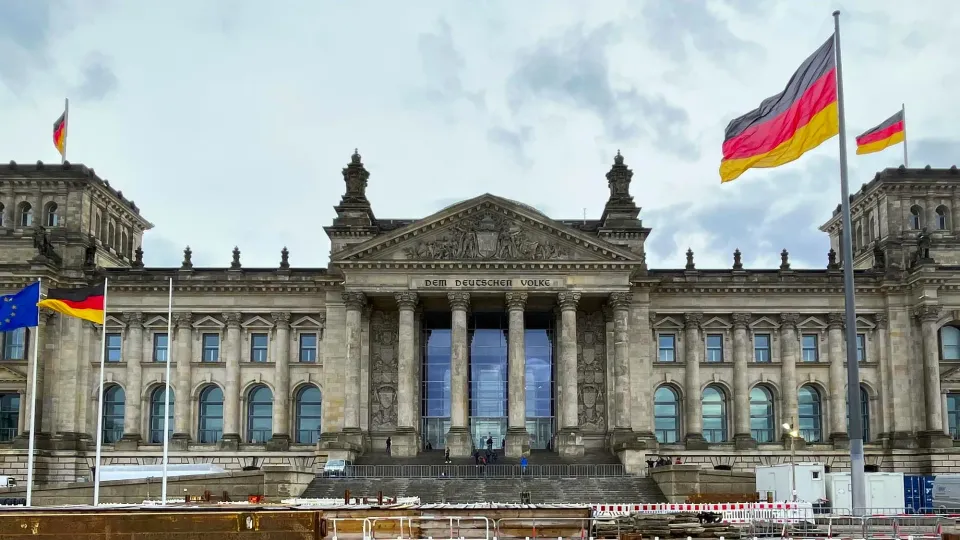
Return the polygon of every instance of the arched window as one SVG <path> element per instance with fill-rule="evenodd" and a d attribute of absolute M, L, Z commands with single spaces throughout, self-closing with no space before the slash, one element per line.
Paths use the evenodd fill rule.
<path fill-rule="evenodd" d="M 756 386 L 750 392 L 750 424 L 752 437 L 759 443 L 768 443 L 773 442 L 775 434 L 775 413 L 773 395 L 768 389 L 762 386 Z"/>
<path fill-rule="evenodd" d="M 655 432 L 658 442 L 663 443 L 675 443 L 679 441 L 680 427 L 680 408 L 679 397 L 676 391 L 667 386 L 661 386 L 656 390 L 654 398 L 655 413 Z"/>
<path fill-rule="evenodd" d="M 811 443 L 820 442 L 822 439 L 822 417 L 821 396 L 817 389 L 809 385 L 805 385 L 800 388 L 798 394 L 798 416 L 799 424 L 798 428 L 801 436 L 806 442 Z"/>
<path fill-rule="evenodd" d="M 708 386 L 703 390 L 702 402 L 703 434 L 708 443 L 720 443 L 728 440 L 726 404 L 726 398 L 725 394 L 721 388 L 714 386 Z"/>
<path fill-rule="evenodd" d="M 149 424 L 149 442 L 155 444 L 163 443 L 163 436 L 165 419 L 164 416 L 166 392 L 166 385 L 162 385 L 153 390 L 150 399 Z M 169 403 L 169 425 L 168 436 L 173 433 L 174 425 L 173 417 L 175 394 L 171 387 Z"/>
<path fill-rule="evenodd" d="M 20 406 L 20 394 L 13 392 L 8 393 L 0 393 L 0 442 L 9 442 L 14 440 L 18 433 Z"/>
<path fill-rule="evenodd" d="M 119 253 L 128 258 L 127 247 L 128 243 L 126 231 L 121 231 L 120 235 L 121 239 L 121 243 L 118 245 L 117 249 Z"/>
<path fill-rule="evenodd" d="M 198 441 L 203 444 L 215 443 L 221 439 L 223 432 L 223 403 L 224 399 L 223 392 L 217 385 L 209 385 L 201 391 L 199 400 L 198 423 Z"/>
<path fill-rule="evenodd" d="M 941 328 L 939 332 L 940 336 L 941 356 L 941 361 L 960 361 L 960 331 L 957 327 L 948 325 Z"/>
<path fill-rule="evenodd" d="M 869 436 L 870 420 L 870 413 L 869 392 L 862 384 L 859 390 L 859 413 L 861 417 L 862 427 L 862 438 L 865 443 L 871 441 Z M 847 405 L 847 429 L 849 433 L 850 414 L 851 410 L 849 403 L 848 396 L 845 400 Z"/>
<path fill-rule="evenodd" d="M 922 209 L 916 205 L 910 208 L 909 225 L 910 229 L 917 230 L 921 229 L 921 219 Z"/>
<path fill-rule="evenodd" d="M 105 243 L 109 246 L 114 248 L 117 246 L 114 242 L 115 230 L 115 225 L 111 222 L 108 226 L 108 236 Z"/>
<path fill-rule="evenodd" d="M 857 224 L 855 231 L 855 235 L 853 239 L 854 247 L 856 249 L 862 249 L 865 245 L 865 241 L 861 224 Z"/>
<path fill-rule="evenodd" d="M 272 436 L 273 395 L 270 389 L 262 385 L 258 385 L 251 390 L 248 395 L 247 414 L 247 442 L 252 443 L 266 443 Z"/>
<path fill-rule="evenodd" d="M 123 434 L 125 399 L 125 394 L 123 389 L 118 385 L 112 385 L 104 389 L 103 404 L 103 431 L 102 435 L 104 444 L 113 444 L 120 440 Z"/>
<path fill-rule="evenodd" d="M 948 222 L 947 212 L 947 208 L 944 206 L 939 206 L 936 210 L 936 228 L 939 230 L 946 230 Z"/>
<path fill-rule="evenodd" d="M 45 212 L 45 216 L 44 220 L 45 226 L 50 227 L 57 227 L 59 224 L 58 205 L 54 202 L 50 202 L 46 205 Z"/>
<path fill-rule="evenodd" d="M 33 226 L 33 210 L 31 205 L 27 202 L 22 202 L 19 207 L 19 223 L 21 227 L 28 227 Z"/>
<path fill-rule="evenodd" d="M 315 386 L 306 386 L 298 391 L 296 399 L 296 431 L 295 442 L 302 444 L 315 444 L 318 440 L 321 429 L 322 414 L 321 416 L 322 395 L 320 389 Z"/>
<path fill-rule="evenodd" d="M 956 440 L 960 440 L 960 393 L 952 392 L 947 394 L 947 412 L 950 435 Z"/>
<path fill-rule="evenodd" d="M 880 236 L 876 228 L 876 220 L 872 213 L 868 220 L 868 225 L 869 231 L 868 236 L 871 242 L 872 241 Z"/>

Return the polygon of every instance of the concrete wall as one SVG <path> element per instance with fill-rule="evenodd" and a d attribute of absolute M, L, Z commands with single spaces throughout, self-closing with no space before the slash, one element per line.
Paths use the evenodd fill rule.
<path fill-rule="evenodd" d="M 651 469 L 651 476 L 657 483 L 669 502 L 674 503 L 683 503 L 692 495 L 701 494 L 726 494 L 755 493 L 755 476 L 754 472 L 726 471 L 703 469 L 695 465 L 672 465 Z"/>

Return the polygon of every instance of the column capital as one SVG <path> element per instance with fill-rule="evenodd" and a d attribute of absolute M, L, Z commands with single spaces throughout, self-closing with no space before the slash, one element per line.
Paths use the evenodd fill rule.
<path fill-rule="evenodd" d="M 914 310 L 914 316 L 921 320 L 923 322 L 936 322 L 940 317 L 941 307 L 937 305 L 925 304 L 916 307 Z"/>
<path fill-rule="evenodd" d="M 880 329 L 888 329 L 888 315 L 884 313 L 880 313 L 875 315 L 876 326 Z"/>
<path fill-rule="evenodd" d="M 223 312 L 222 316 L 228 328 L 237 328 L 240 326 L 241 316 L 240 312 Z"/>
<path fill-rule="evenodd" d="M 123 312 L 122 318 L 127 327 L 133 329 L 142 329 L 144 317 L 142 312 Z"/>
<path fill-rule="evenodd" d="M 746 329 L 749 323 L 751 318 L 751 314 L 747 313 L 733 313 L 731 316 L 735 330 Z"/>
<path fill-rule="evenodd" d="M 684 324 L 686 329 L 698 329 L 702 323 L 703 317 L 703 313 L 699 312 L 685 312 L 684 315 Z"/>
<path fill-rule="evenodd" d="M 363 293 L 354 291 L 347 291 L 342 293 L 341 297 L 348 310 L 350 309 L 359 310 L 366 305 L 367 301 L 366 297 Z"/>
<path fill-rule="evenodd" d="M 798 324 L 801 316 L 797 313 L 783 313 L 780 315 L 781 329 L 790 329 L 795 330 Z"/>
<path fill-rule="evenodd" d="M 827 314 L 828 322 L 828 329 L 842 329 L 845 325 L 845 313 L 841 312 L 832 312 Z"/>
<path fill-rule="evenodd" d="M 173 322 L 177 329 L 192 329 L 193 315 L 191 312 L 177 312 L 173 314 Z"/>
<path fill-rule="evenodd" d="M 506 303 L 509 310 L 524 310 L 529 295 L 525 292 L 507 292 L 505 295 Z"/>
<path fill-rule="evenodd" d="M 44 326 L 52 322 L 56 317 L 61 316 L 56 312 L 46 310 L 42 310 L 39 317 L 38 321 L 41 326 Z"/>
<path fill-rule="evenodd" d="M 632 302 L 633 295 L 628 292 L 614 292 L 609 295 L 608 303 L 613 310 L 621 310 L 628 309 Z"/>
<path fill-rule="evenodd" d="M 470 301 L 470 294 L 466 292 L 449 292 L 447 296 L 449 304 L 452 310 L 460 310 L 465 311 L 469 309 Z"/>
<path fill-rule="evenodd" d="M 285 329 L 290 327 L 289 326 L 291 316 L 291 312 L 272 312 L 272 318 L 277 327 Z"/>
<path fill-rule="evenodd" d="M 418 300 L 418 295 L 414 292 L 399 292 L 394 295 L 398 306 L 401 311 L 406 310 L 413 310 L 417 306 Z"/>
<path fill-rule="evenodd" d="M 576 309 L 581 297 L 581 293 L 576 291 L 566 291 L 558 293 L 558 301 L 562 311 L 572 310 L 576 310 Z"/>

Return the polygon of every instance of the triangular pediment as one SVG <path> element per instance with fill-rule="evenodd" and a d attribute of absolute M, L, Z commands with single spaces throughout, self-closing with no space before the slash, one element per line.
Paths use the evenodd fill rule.
<path fill-rule="evenodd" d="M 335 261 L 462 261 L 471 262 L 492 261 L 591 262 L 640 262 L 641 256 L 611 244 L 554 220 L 526 205 L 489 194 L 485 194 L 447 208 L 430 216 L 332 255 Z"/>
<path fill-rule="evenodd" d="M 779 324 L 774 320 L 766 316 L 762 316 L 748 324 L 753 329 L 775 329 L 779 327 Z"/>
<path fill-rule="evenodd" d="M 292 323 L 291 322 L 291 327 L 296 328 L 307 328 L 314 329 L 323 327 L 324 323 L 310 316 L 304 316 L 297 319 Z"/>
<path fill-rule="evenodd" d="M 733 326 L 727 321 L 720 317 L 712 317 L 704 322 L 700 325 L 705 328 L 716 329 L 728 329 Z"/>
<path fill-rule="evenodd" d="M 158 315 L 150 318 L 143 325 L 148 328 L 160 327 L 167 328 L 168 324 L 166 316 L 162 316 Z"/>
<path fill-rule="evenodd" d="M 260 316 L 255 316 L 247 320 L 240 325 L 245 328 L 273 328 L 273 323 Z"/>
<path fill-rule="evenodd" d="M 226 325 L 220 321 L 212 316 L 207 315 L 194 322 L 192 326 L 195 328 L 222 328 Z"/>
<path fill-rule="evenodd" d="M 27 382 L 26 376 L 22 373 L 12 367 L 0 365 L 0 384 L 19 384 Z"/>
<path fill-rule="evenodd" d="M 940 379 L 942 383 L 960 383 L 960 366 L 953 367 L 949 367 L 941 372 Z"/>

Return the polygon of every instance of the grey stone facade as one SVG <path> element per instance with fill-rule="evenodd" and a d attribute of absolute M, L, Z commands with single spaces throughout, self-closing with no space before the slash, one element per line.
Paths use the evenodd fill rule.
<path fill-rule="evenodd" d="M 729 269 L 699 269 L 691 252 L 683 269 L 648 269 L 643 243 L 652 230 L 642 223 L 630 189 L 632 174 L 619 154 L 606 177 L 611 196 L 598 220 L 554 220 L 523 204 L 488 194 L 469 199 L 420 220 L 377 219 L 365 192 L 370 176 L 356 153 L 343 171 L 345 190 L 327 233 L 332 245 L 328 268 L 291 268 L 285 248 L 276 268 L 244 268 L 238 248 L 229 268 L 194 268 L 188 247 L 180 268 L 148 268 L 143 265 L 142 234 L 152 226 L 124 196 L 84 165 L 0 165 L 0 293 L 12 292 L 41 277 L 47 286 L 71 287 L 109 280 L 107 336 L 116 336 L 104 386 L 123 389 L 122 414 L 112 413 L 118 435 L 105 448 L 106 463 L 154 462 L 158 457 L 155 392 L 164 385 L 164 354 L 173 355 L 173 461 L 211 461 L 249 467 L 250 461 L 311 466 L 330 456 L 352 457 L 381 447 L 389 436 L 397 456 L 422 452 L 423 328 L 426 313 L 447 312 L 450 317 L 450 428 L 444 439 L 455 456 L 470 453 L 469 378 L 470 318 L 475 309 L 498 309 L 507 315 L 509 394 L 505 443 L 509 456 L 529 451 L 524 388 L 524 314 L 536 311 L 553 317 L 554 450 L 570 457 L 604 447 L 635 468 L 652 452 L 681 457 L 688 463 L 728 464 L 740 469 L 787 460 L 789 442 L 780 424 L 807 422 L 806 441 L 797 441 L 802 459 L 819 459 L 843 469 L 847 449 L 842 278 L 836 253 L 826 254 L 824 269 L 792 269 L 786 251 L 779 269 L 744 269 L 737 252 Z M 950 396 L 960 392 L 960 363 L 947 352 L 943 330 L 960 324 L 960 217 L 960 176 L 955 169 L 885 169 L 853 197 L 858 333 L 861 338 L 868 463 L 886 469 L 936 473 L 960 467 L 952 446 Z M 0 444 L 0 474 L 21 475 L 29 402 L 36 399 L 43 482 L 86 476 L 96 432 L 101 329 L 80 320 L 47 314 L 27 340 L 40 339 L 38 396 L 27 393 L 32 355 L 17 353 L 0 361 L 0 393 L 21 397 L 15 438 Z M 323 395 L 316 429 L 304 419 L 300 395 L 314 387 Z M 662 388 L 670 389 L 674 414 L 657 414 L 653 396 Z M 750 411 L 758 387 L 769 395 L 769 419 Z M 222 393 L 220 413 L 201 412 L 201 402 L 212 390 Z M 838 250 L 839 213 L 822 227 Z M 722 396 L 722 405 L 706 415 L 706 390 Z M 175 282 L 173 318 L 167 321 L 167 282 Z M 268 409 L 253 396 L 259 387 L 269 389 Z M 218 428 L 204 429 L 204 418 L 218 417 Z"/>

